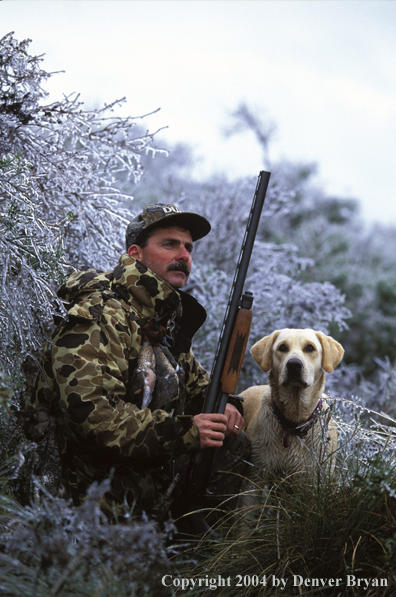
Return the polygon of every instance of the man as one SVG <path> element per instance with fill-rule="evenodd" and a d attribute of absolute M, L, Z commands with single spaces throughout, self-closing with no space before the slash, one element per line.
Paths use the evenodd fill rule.
<path fill-rule="evenodd" d="M 101 506 L 109 517 L 123 517 L 133 504 L 137 513 L 144 511 L 160 519 L 167 513 L 164 496 L 173 480 L 175 470 L 185 467 L 185 460 L 179 458 L 200 448 L 221 447 L 225 439 L 239 436 L 244 424 L 240 403 L 229 401 L 224 414 L 202 414 L 203 394 L 209 380 L 207 373 L 196 360 L 191 349 L 191 339 L 205 320 L 205 310 L 194 298 L 180 290 L 186 284 L 191 270 L 193 243 L 210 232 L 210 223 L 200 215 L 181 211 L 173 205 L 157 204 L 148 206 L 127 227 L 126 250 L 113 271 L 102 273 L 92 270 L 72 275 L 59 291 L 59 296 L 70 303 L 67 320 L 57 331 L 43 358 L 43 373 L 37 378 L 31 406 L 49 405 L 58 422 L 60 449 L 68 486 L 75 505 L 81 504 L 91 483 L 111 477 L 111 489 L 104 495 Z M 246 448 L 235 458 L 240 460 L 247 456 Z M 183 489 L 178 486 L 175 496 Z"/>

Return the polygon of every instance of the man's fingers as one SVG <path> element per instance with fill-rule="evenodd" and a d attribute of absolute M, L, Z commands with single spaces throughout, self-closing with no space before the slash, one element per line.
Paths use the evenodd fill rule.
<path fill-rule="evenodd" d="M 208 447 L 222 447 L 224 438 L 233 435 L 238 435 L 244 426 L 244 419 L 237 409 L 233 405 L 227 404 L 225 414 L 215 413 L 201 413 L 193 417 L 193 421 L 199 429 L 200 435 L 201 448 Z"/>
<path fill-rule="evenodd" d="M 202 413 L 193 417 L 193 421 L 198 427 L 200 434 L 200 438 L 201 448 L 212 447 L 221 447 L 223 443 L 227 429 L 227 419 L 224 415 L 215 413 L 213 414 Z"/>
<path fill-rule="evenodd" d="M 227 417 L 224 415 L 216 413 L 210 414 L 204 413 L 193 416 L 193 421 L 199 428 L 206 429 L 204 428 L 215 430 L 226 431 L 227 427 Z"/>
<path fill-rule="evenodd" d="M 227 419 L 227 427 L 226 436 L 234 435 L 238 435 L 242 429 L 244 425 L 244 420 L 242 416 L 236 408 L 236 407 L 230 404 L 227 404 L 225 412 Z"/>

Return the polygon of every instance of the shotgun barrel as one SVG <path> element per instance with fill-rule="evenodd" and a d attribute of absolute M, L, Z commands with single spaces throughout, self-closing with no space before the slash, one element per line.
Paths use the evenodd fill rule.
<path fill-rule="evenodd" d="M 229 395 L 235 393 L 237 383 L 250 331 L 251 315 L 251 308 L 254 296 L 248 292 L 243 293 L 245 281 L 270 178 L 270 173 L 262 170 L 259 175 L 240 253 L 221 330 L 213 364 L 210 381 L 206 393 L 202 413 L 224 413 Z M 214 453 L 214 449 L 198 450 L 191 458 L 190 467 L 187 482 L 187 498 L 190 511 L 198 509 L 202 501 L 210 473 Z M 195 514 L 191 516 L 194 534 L 201 534 L 210 529 L 203 518 Z"/>

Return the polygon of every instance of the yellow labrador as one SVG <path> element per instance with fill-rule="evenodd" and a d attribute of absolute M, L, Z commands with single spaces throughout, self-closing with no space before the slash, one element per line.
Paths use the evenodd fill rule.
<path fill-rule="evenodd" d="M 240 394 L 244 399 L 245 429 L 252 443 L 252 452 L 251 461 L 254 466 L 249 477 L 269 481 L 284 475 L 306 472 L 314 463 L 322 463 L 337 449 L 337 433 L 333 419 L 322 415 L 328 408 L 323 395 L 325 372 L 331 373 L 342 359 L 344 351 L 341 345 L 332 338 L 319 331 L 308 329 L 284 329 L 275 331 L 255 344 L 250 351 L 254 358 L 264 372 L 269 372 L 269 385 L 251 387 Z"/>

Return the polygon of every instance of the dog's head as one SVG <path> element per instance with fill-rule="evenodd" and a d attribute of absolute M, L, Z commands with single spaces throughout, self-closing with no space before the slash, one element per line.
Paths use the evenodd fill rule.
<path fill-rule="evenodd" d="M 319 331 L 308 329 L 284 329 L 275 331 L 270 335 L 260 340 L 254 344 L 251 350 L 252 355 L 264 372 L 272 371 L 275 381 L 280 386 L 298 386 L 305 388 L 313 385 L 321 376 L 324 371 L 331 373 L 341 360 L 343 356 L 344 350 L 340 344 L 332 338 Z"/>

